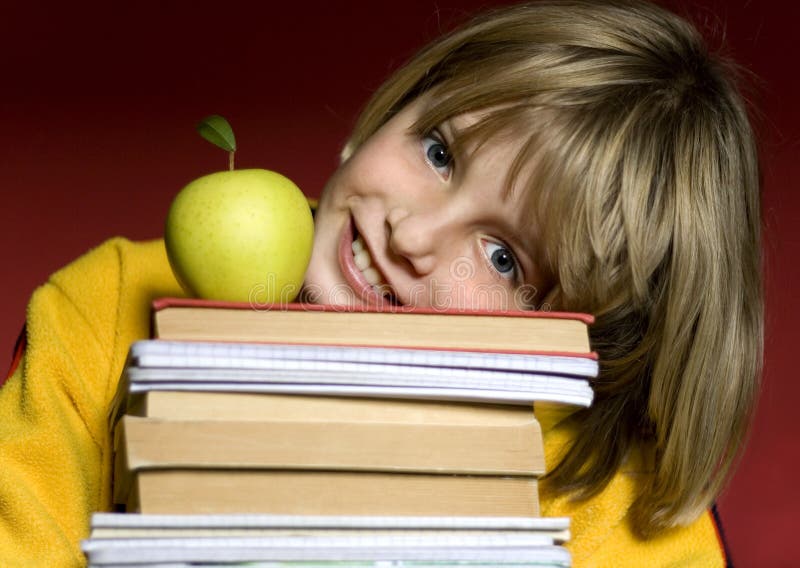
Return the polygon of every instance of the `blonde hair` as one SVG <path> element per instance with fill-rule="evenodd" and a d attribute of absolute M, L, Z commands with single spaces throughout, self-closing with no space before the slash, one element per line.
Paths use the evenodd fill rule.
<path fill-rule="evenodd" d="M 591 312 L 597 317 L 590 336 L 601 362 L 594 405 L 573 415 L 578 434 L 568 454 L 547 477 L 549 490 L 572 491 L 577 498 L 588 498 L 605 488 L 634 445 L 653 449 L 654 469 L 633 508 L 635 529 L 644 537 L 692 520 L 711 504 L 729 475 L 746 434 L 757 392 L 763 344 L 763 303 L 761 283 L 759 177 L 757 152 L 734 66 L 723 58 L 709 54 L 699 33 L 686 21 L 659 7 L 641 2 L 544 1 L 491 11 L 429 45 L 381 86 L 365 108 L 342 155 L 346 157 L 404 106 L 424 94 L 432 100 L 416 127 L 422 132 L 459 113 L 488 111 L 473 133 L 484 140 L 502 132 L 525 133 L 526 142 L 516 160 L 515 176 L 531 158 L 536 164 L 526 197 L 542 230 L 543 258 L 558 281 L 548 298 L 558 309 Z"/>

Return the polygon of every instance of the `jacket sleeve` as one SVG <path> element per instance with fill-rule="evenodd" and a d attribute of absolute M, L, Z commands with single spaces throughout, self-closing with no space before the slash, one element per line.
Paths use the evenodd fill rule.
<path fill-rule="evenodd" d="M 85 563 L 79 547 L 80 539 L 87 537 L 90 513 L 110 508 L 110 434 L 108 426 L 109 407 L 131 342 L 149 335 L 149 309 L 152 298 L 182 294 L 170 271 L 161 240 L 137 245 L 123 239 L 112 239 L 55 274 L 32 295 L 27 312 L 25 354 L 0 394 L 0 566 L 79 566 Z"/>

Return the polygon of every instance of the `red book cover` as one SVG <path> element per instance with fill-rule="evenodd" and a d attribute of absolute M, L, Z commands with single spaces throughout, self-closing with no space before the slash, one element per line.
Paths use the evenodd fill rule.
<path fill-rule="evenodd" d="M 379 307 L 366 305 L 348 306 L 321 304 L 299 303 L 269 304 L 254 304 L 246 302 L 234 302 L 188 298 L 165 297 L 154 300 L 152 304 L 153 312 L 172 307 L 217 308 L 262 311 L 282 310 L 287 311 L 351 312 L 372 313 L 460 315 L 498 317 L 510 317 L 564 319 L 578 320 L 590 325 L 594 323 L 594 317 L 589 314 L 573 312 L 532 311 L 518 310 L 491 311 L 487 310 L 425 308 L 417 307 L 388 305 Z"/>

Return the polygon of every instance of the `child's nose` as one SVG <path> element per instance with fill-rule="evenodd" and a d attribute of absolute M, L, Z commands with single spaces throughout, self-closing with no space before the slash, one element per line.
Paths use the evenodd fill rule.
<path fill-rule="evenodd" d="M 437 246 L 441 243 L 441 215 L 437 215 L 436 212 L 414 213 L 405 208 L 395 207 L 388 212 L 386 219 L 389 247 L 393 253 L 409 262 L 419 275 L 426 275 L 432 273 L 436 267 L 437 260 L 436 255 Z"/>

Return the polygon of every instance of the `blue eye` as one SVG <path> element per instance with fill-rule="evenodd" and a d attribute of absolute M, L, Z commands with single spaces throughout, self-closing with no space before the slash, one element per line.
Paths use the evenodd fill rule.
<path fill-rule="evenodd" d="M 452 168 L 452 156 L 446 144 L 434 134 L 429 134 L 422 137 L 422 145 L 426 160 L 439 173 L 444 177 L 448 177 Z"/>
<path fill-rule="evenodd" d="M 494 269 L 504 278 L 510 279 L 516 277 L 517 267 L 517 263 L 513 253 L 509 248 L 498 243 L 490 241 L 483 242 L 485 248 L 486 254 Z"/>

